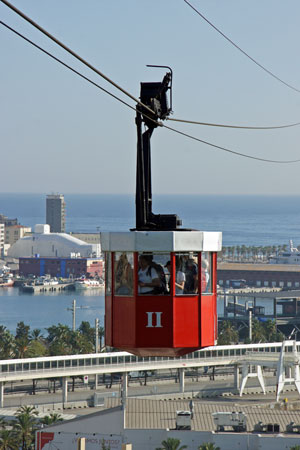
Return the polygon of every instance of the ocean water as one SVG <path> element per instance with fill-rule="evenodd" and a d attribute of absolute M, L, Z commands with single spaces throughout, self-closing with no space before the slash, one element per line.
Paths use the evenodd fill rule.
<path fill-rule="evenodd" d="M 293 239 L 296 245 L 300 245 L 300 196 L 240 196 L 176 195 L 153 195 L 153 213 L 175 213 L 182 219 L 184 227 L 207 231 L 223 231 L 223 242 L 224 246 L 242 245 L 251 246 L 288 244 L 289 239 Z M 66 205 L 66 225 L 67 231 L 87 232 L 108 231 L 127 231 L 135 226 L 135 210 L 134 195 L 109 195 L 93 194 L 89 195 L 69 194 L 65 197 Z M 0 213 L 13 218 L 17 217 L 20 223 L 32 227 L 38 223 L 45 223 L 46 194 L 0 194 Z"/>
<path fill-rule="evenodd" d="M 159 195 L 154 197 L 153 208 L 154 213 L 176 213 L 183 221 L 183 227 L 209 231 L 222 231 L 224 246 L 242 245 L 251 246 L 288 244 L 289 239 L 293 239 L 295 245 L 300 245 L 300 197 L 296 196 L 281 197 L 257 196 L 173 196 Z M 101 325 L 104 320 L 104 302 L 103 291 L 90 291 L 86 293 L 68 292 L 61 293 L 23 294 L 16 288 L 0 289 L 0 324 L 14 332 L 18 322 L 22 320 L 32 328 L 40 328 L 46 335 L 45 328 L 60 323 L 72 326 L 72 314 L 70 310 L 73 298 L 77 300 L 76 323 L 78 327 L 82 320 L 88 320 L 93 327 L 95 318 L 99 318 Z M 66 231 L 88 232 L 107 231 L 127 231 L 135 226 L 135 211 L 134 196 L 124 195 L 83 195 L 72 194 L 65 195 L 66 207 Z M 21 224 L 33 227 L 36 223 L 45 223 L 46 194 L 0 194 L 0 212 L 11 218 L 17 217 Z M 222 304 L 219 302 L 219 311 L 222 315 Z"/>

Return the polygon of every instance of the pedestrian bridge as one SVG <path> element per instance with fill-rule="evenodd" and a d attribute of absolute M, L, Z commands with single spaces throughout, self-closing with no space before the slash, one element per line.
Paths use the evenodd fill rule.
<path fill-rule="evenodd" d="M 167 357 L 143 357 L 135 356 L 126 352 L 120 352 L 74 355 L 20 359 L 0 360 L 0 382 L 16 381 L 20 380 L 79 376 L 83 375 L 152 370 L 212 366 L 235 365 L 241 363 L 250 356 L 259 355 L 259 360 L 268 359 L 272 354 L 277 361 L 282 347 L 282 343 L 264 343 L 260 344 L 234 345 L 225 346 L 208 347 L 177 358 Z M 285 341 L 285 351 L 293 353 L 293 342 L 289 342 Z M 297 351 L 300 352 L 300 342 L 297 342 Z"/>
<path fill-rule="evenodd" d="M 0 407 L 3 406 L 4 392 L 4 386 L 5 382 L 51 378 L 63 378 L 63 401 L 67 400 L 67 385 L 69 377 L 110 373 L 122 373 L 127 376 L 130 371 L 145 371 L 167 369 L 180 369 L 182 390 L 184 387 L 184 369 L 190 368 L 232 365 L 237 369 L 248 361 L 258 359 L 261 366 L 273 366 L 279 359 L 283 343 L 263 343 L 259 344 L 251 344 L 208 347 L 177 358 L 167 357 L 142 357 L 123 352 L 100 353 L 19 359 L 0 360 Z M 285 341 L 285 353 L 293 353 L 295 349 L 295 341 Z M 300 353 L 300 342 L 296 342 L 296 350 Z"/>

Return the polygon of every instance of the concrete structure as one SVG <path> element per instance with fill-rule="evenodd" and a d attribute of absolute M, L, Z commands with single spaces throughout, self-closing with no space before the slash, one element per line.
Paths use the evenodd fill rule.
<path fill-rule="evenodd" d="M 31 233 L 31 229 L 32 228 L 21 225 L 13 225 L 9 226 L 5 226 L 5 244 L 7 244 L 11 246 L 16 243 L 19 239 L 23 238 L 26 233 Z"/>
<path fill-rule="evenodd" d="M 18 220 L 17 218 L 13 219 L 11 219 L 6 216 L 2 214 L 0 214 L 0 224 L 5 224 L 3 225 L 8 226 L 16 225 L 18 224 Z"/>
<path fill-rule="evenodd" d="M 50 232 L 65 233 L 65 205 L 64 196 L 60 194 L 55 194 L 51 195 L 47 195 L 46 202 L 46 223 L 50 225 Z"/>
<path fill-rule="evenodd" d="M 26 257 L 31 257 L 38 255 L 41 257 L 68 258 L 73 257 L 83 257 L 88 258 L 93 255 L 93 246 L 67 234 L 63 233 L 50 233 L 50 229 L 49 225 L 40 224 L 35 226 L 34 234 L 26 236 L 16 242 L 8 251 L 8 255 L 15 258 Z"/>
<path fill-rule="evenodd" d="M 243 449 L 254 450 L 278 450 L 287 449 L 299 443 L 299 435 L 288 434 L 284 433 L 289 422 L 299 423 L 299 414 L 295 411 L 284 411 L 269 409 L 268 406 L 257 408 L 257 405 L 242 407 L 247 419 L 248 433 L 220 432 L 216 434 L 212 414 L 218 412 L 232 412 L 233 403 L 204 403 L 194 402 L 194 413 L 192 423 L 192 430 L 176 430 L 176 411 L 189 410 L 189 401 L 170 401 L 129 398 L 126 405 L 118 405 L 118 399 L 108 399 L 101 411 L 47 427 L 38 432 L 37 445 L 36 449 L 60 448 L 62 450 L 73 448 L 70 443 L 75 443 L 78 438 L 85 437 L 91 450 L 100 449 L 103 437 L 112 450 L 121 450 L 124 443 L 131 443 L 134 450 L 151 450 L 161 447 L 162 441 L 172 437 L 180 440 L 182 445 L 186 445 L 189 450 L 198 450 L 200 444 L 210 442 L 224 450 L 239 450 Z M 259 421 L 269 424 L 279 424 L 280 434 L 252 433 L 253 428 Z M 48 446 L 42 446 L 42 441 L 45 445 L 48 438 Z"/>
<path fill-rule="evenodd" d="M 218 263 L 218 284 L 221 286 L 229 286 L 229 280 L 236 280 L 241 279 L 245 280 L 247 285 L 258 287 L 279 287 L 283 288 L 296 289 L 300 288 L 300 265 L 257 264 L 225 263 Z"/>

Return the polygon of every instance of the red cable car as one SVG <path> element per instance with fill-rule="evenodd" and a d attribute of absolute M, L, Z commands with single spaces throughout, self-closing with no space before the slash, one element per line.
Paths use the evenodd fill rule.
<path fill-rule="evenodd" d="M 137 162 L 136 209 L 136 228 L 129 232 L 101 233 L 102 249 L 105 253 L 105 271 L 106 281 L 105 304 L 105 344 L 141 356 L 180 356 L 200 348 L 216 344 L 217 330 L 216 288 L 217 284 L 217 253 L 222 247 L 222 233 L 180 229 L 181 222 L 176 215 L 157 215 L 152 212 L 150 139 L 154 129 L 158 126 L 157 119 L 165 119 L 172 109 L 168 108 L 167 93 L 169 89 L 171 98 L 172 70 L 169 71 L 161 83 L 141 83 L 141 105 L 137 105 L 136 123 L 138 132 Z M 143 121 L 148 129 L 142 133 Z"/>

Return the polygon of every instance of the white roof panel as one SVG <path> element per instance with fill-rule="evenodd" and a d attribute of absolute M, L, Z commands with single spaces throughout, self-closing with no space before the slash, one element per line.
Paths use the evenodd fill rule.
<path fill-rule="evenodd" d="M 220 251 L 222 247 L 222 232 L 186 231 L 133 231 L 131 232 L 101 232 L 101 243 L 103 251 L 135 251 L 139 252 L 144 251 L 169 252 L 173 251 L 177 252 L 194 251 Z"/>

